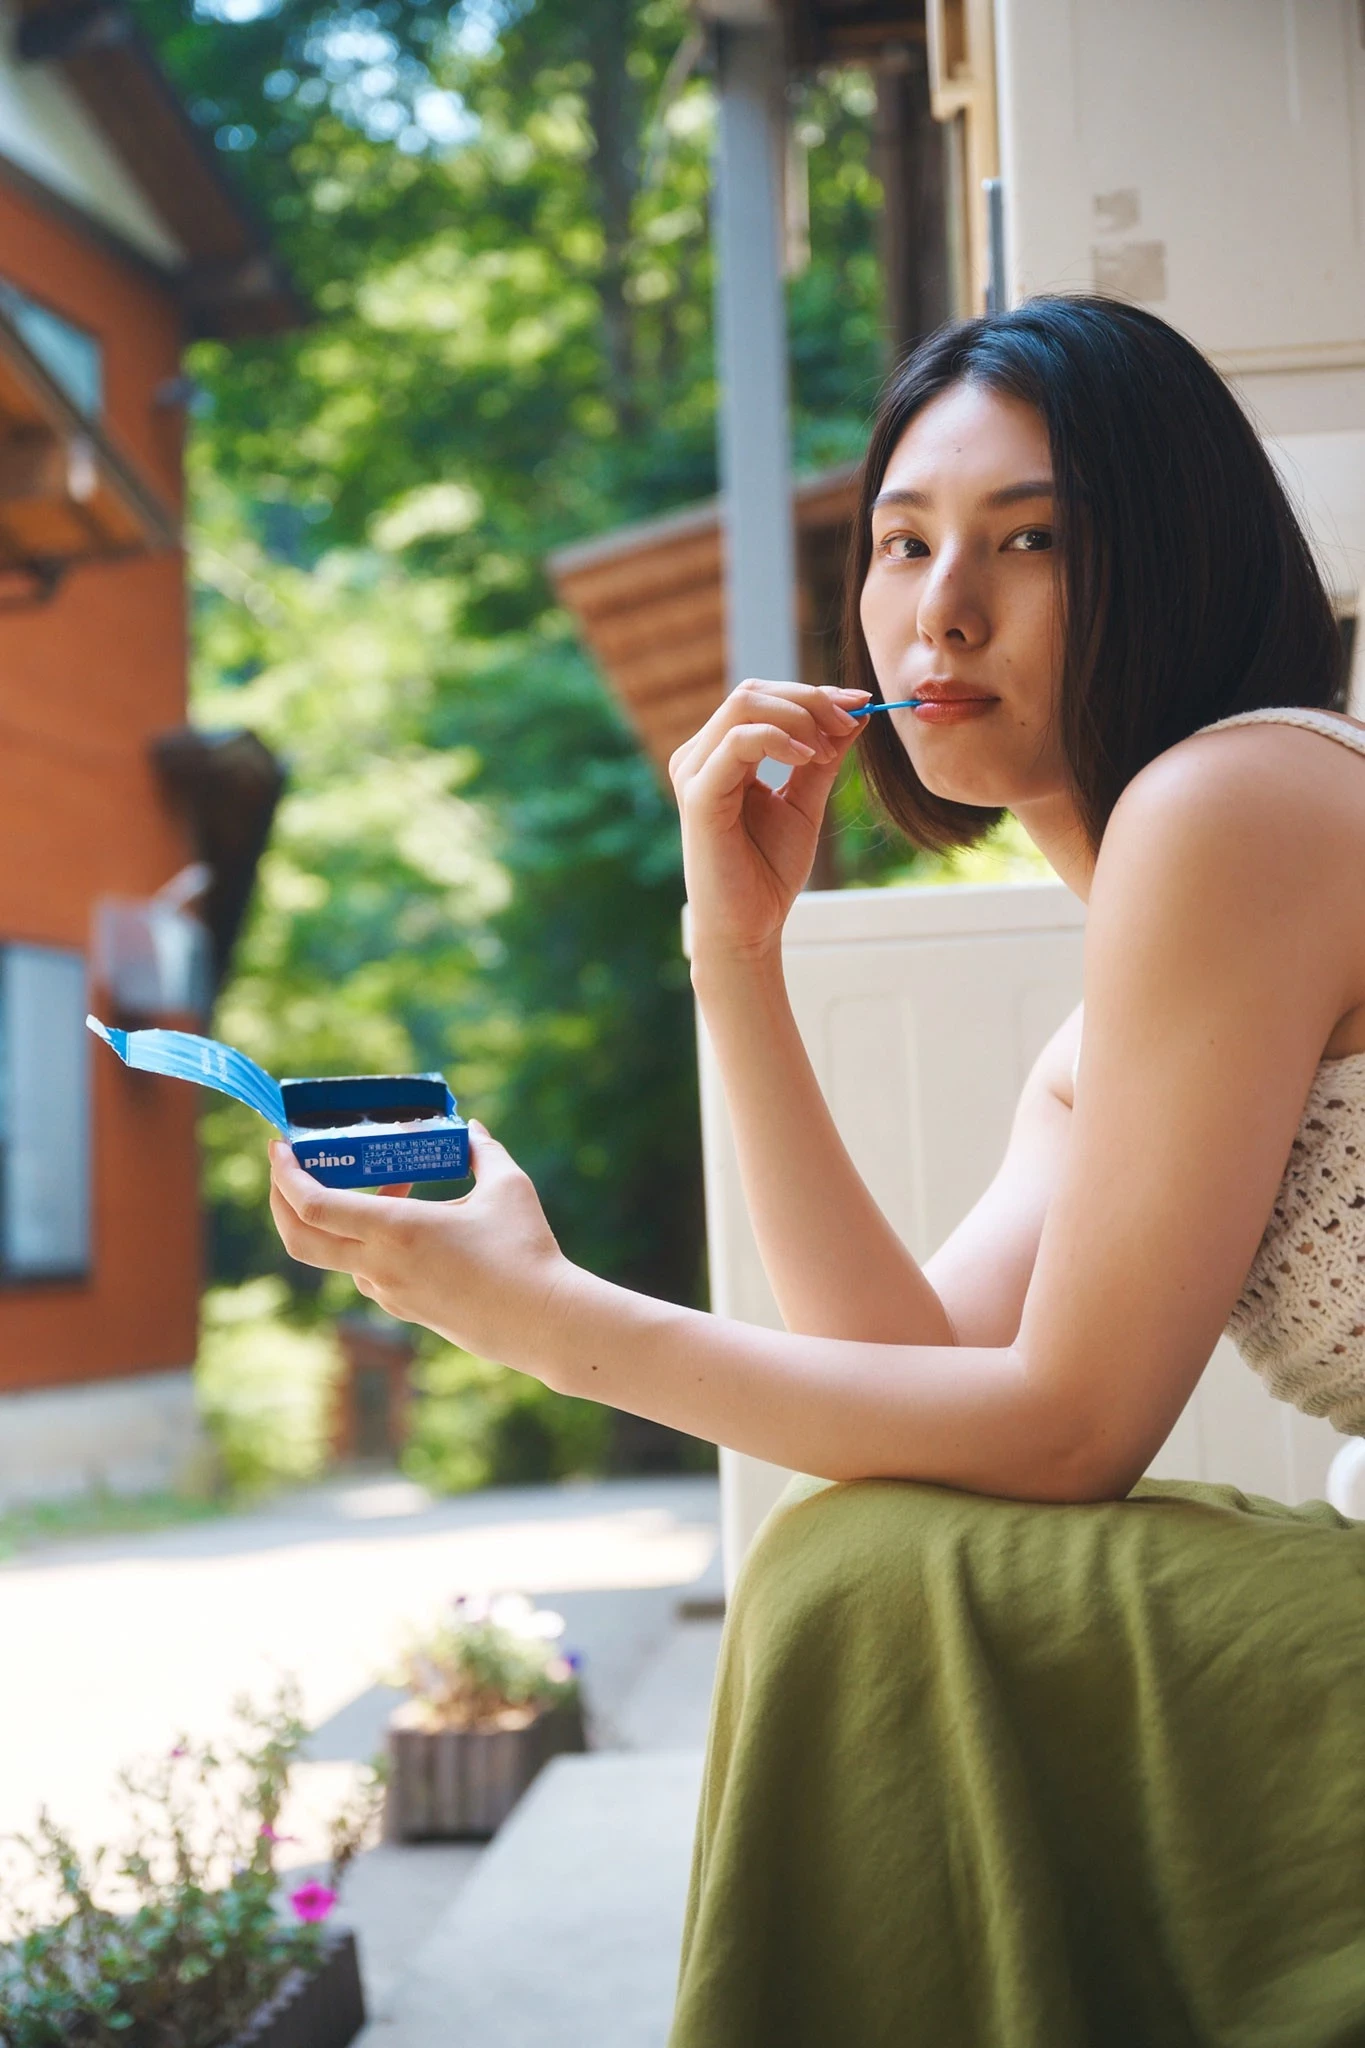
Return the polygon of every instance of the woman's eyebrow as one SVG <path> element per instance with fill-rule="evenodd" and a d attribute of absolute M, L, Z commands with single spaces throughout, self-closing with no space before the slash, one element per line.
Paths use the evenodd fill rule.
<path fill-rule="evenodd" d="M 1049 478 L 1024 480 L 1003 487 L 986 495 L 983 502 L 994 510 L 1014 504 L 1051 496 L 1054 492 L 1053 481 Z M 931 493 L 908 488 L 884 491 L 874 500 L 872 510 L 894 504 L 929 510 L 932 503 Z"/>
<path fill-rule="evenodd" d="M 1004 487 L 988 495 L 985 502 L 993 507 L 1005 507 L 1016 503 L 1053 496 L 1054 488 L 1052 478 L 1027 480 Z"/>

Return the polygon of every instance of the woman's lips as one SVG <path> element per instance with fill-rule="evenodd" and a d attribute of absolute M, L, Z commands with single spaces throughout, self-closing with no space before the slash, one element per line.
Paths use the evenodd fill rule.
<path fill-rule="evenodd" d="M 988 696 L 925 697 L 909 715 L 919 722 L 935 724 L 949 724 L 962 722 L 979 717 L 995 708 L 1001 700 Z"/>

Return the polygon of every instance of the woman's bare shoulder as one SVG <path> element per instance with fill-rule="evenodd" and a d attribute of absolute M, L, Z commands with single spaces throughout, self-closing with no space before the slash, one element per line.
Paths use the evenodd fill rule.
<path fill-rule="evenodd" d="M 1247 816 L 1262 832 L 1267 823 L 1322 825 L 1333 813 L 1323 814 L 1323 799 L 1346 794 L 1351 816 L 1365 836 L 1365 754 L 1320 728 L 1274 721 L 1199 731 L 1172 745 L 1146 765 L 1123 791 L 1112 817 L 1129 821 L 1136 811 L 1146 826 L 1160 822 L 1178 826 L 1185 812 L 1197 821 L 1213 808 L 1221 820 L 1250 805 Z M 1332 713 L 1349 732 L 1365 741 L 1365 722 Z"/>
<path fill-rule="evenodd" d="M 1221 959 L 1230 971 L 1238 954 L 1264 985 L 1289 981 L 1305 1030 L 1317 1035 L 1318 1056 L 1365 1050 L 1365 919 L 1361 913 L 1358 877 L 1365 872 L 1365 753 L 1319 730 L 1269 721 L 1193 735 L 1154 759 L 1127 788 L 1112 814 L 1097 864 L 1089 924 L 1131 933 L 1155 912 L 1167 930 L 1178 971 L 1194 971 L 1196 955 Z M 1365 724 L 1342 720 L 1364 736 Z"/>
<path fill-rule="evenodd" d="M 1185 894 L 1196 876 L 1215 889 L 1221 911 L 1240 896 L 1259 907 L 1265 890 L 1298 892 L 1308 915 L 1325 882 L 1334 886 L 1343 871 L 1358 873 L 1365 856 L 1365 755 L 1316 730 L 1270 722 L 1197 733 L 1177 743 L 1146 765 L 1121 793 L 1104 834 L 1095 880 L 1113 883 L 1116 870 L 1137 871 L 1148 886 L 1173 885 Z"/>
<path fill-rule="evenodd" d="M 1365 757 L 1310 731 L 1266 724 L 1195 735 L 1155 758 L 1125 790 L 1109 821 L 1097 861 L 1087 927 L 1087 997 L 1122 989 L 1121 1005 L 1140 1014 L 1143 1028 L 1167 1030 L 1184 1014 L 1197 1037 L 1211 1014 L 1231 1002 L 1222 1030 L 1229 1031 L 1240 1008 L 1243 1035 L 1254 1017 L 1260 1043 L 1278 1037 L 1280 1059 L 1317 1059 L 1341 1017 L 1365 996 L 1365 929 L 1342 881 L 1365 866 Z"/>

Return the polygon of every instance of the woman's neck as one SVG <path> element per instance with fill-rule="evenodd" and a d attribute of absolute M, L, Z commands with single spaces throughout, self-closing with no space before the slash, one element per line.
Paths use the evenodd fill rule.
<path fill-rule="evenodd" d="M 1060 792 L 1020 806 L 1014 813 L 1029 838 L 1064 884 L 1084 902 L 1088 902 L 1095 864 L 1095 855 L 1071 797 Z"/>

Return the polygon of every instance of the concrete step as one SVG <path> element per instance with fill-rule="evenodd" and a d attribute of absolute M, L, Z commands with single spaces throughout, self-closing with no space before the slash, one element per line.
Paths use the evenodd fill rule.
<path fill-rule="evenodd" d="M 664 1751 L 689 1750 L 705 1746 L 723 1623 L 719 1620 L 679 1622 L 647 1664 L 616 1714 L 616 1730 L 621 1747 L 629 1750 Z"/>
<path fill-rule="evenodd" d="M 665 2048 L 671 2015 L 702 1762 L 701 1751 L 692 1749 L 669 1753 L 603 1753 L 557 1759 L 535 1782 L 425 1943 L 388 2009 L 361 2037 L 363 2048 L 592 2048 Z"/>

